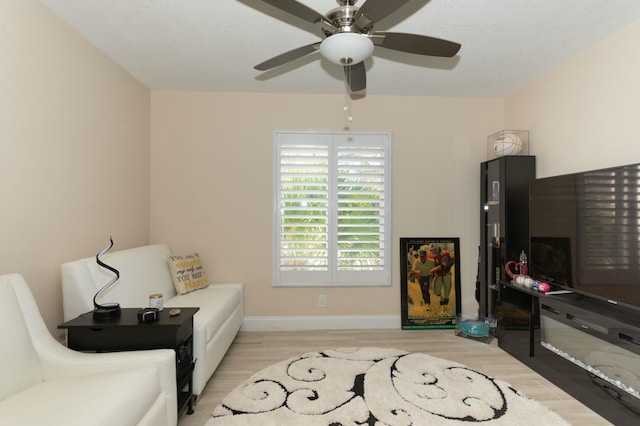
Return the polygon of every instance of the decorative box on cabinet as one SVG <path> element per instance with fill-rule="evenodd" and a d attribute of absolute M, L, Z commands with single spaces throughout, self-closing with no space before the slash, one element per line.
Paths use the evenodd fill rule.
<path fill-rule="evenodd" d="M 497 308 L 498 283 L 507 280 L 504 265 L 509 260 L 517 261 L 522 250 L 528 251 L 529 245 L 529 182 L 535 178 L 535 156 L 504 156 L 481 163 L 481 239 L 478 281 L 479 315 L 501 319 Z"/>

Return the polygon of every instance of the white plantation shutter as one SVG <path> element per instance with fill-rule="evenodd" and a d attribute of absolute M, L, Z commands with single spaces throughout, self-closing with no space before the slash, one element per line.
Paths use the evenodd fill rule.
<path fill-rule="evenodd" d="M 286 144 L 279 149 L 280 165 L 278 190 L 279 194 L 278 206 L 279 210 L 278 232 L 280 255 L 279 267 L 281 271 L 306 271 L 327 272 L 329 264 L 329 170 L 329 147 L 325 144 Z"/>
<path fill-rule="evenodd" d="M 390 252 L 388 240 L 390 233 L 390 135 L 362 133 L 308 133 L 276 132 L 275 137 L 276 164 L 275 189 L 275 226 L 274 285 L 390 285 Z"/>

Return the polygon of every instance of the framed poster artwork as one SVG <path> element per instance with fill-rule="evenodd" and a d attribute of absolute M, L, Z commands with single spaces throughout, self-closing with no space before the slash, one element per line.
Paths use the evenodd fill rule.
<path fill-rule="evenodd" d="M 456 315 L 460 313 L 461 302 L 460 287 L 460 275 L 459 238 L 400 238 L 401 280 L 401 325 L 403 329 L 455 328 Z"/>

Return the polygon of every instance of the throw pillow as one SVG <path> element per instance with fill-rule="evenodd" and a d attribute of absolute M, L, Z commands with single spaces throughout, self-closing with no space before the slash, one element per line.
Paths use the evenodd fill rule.
<path fill-rule="evenodd" d="M 184 294 L 207 287 L 209 285 L 198 253 L 188 254 L 190 255 L 181 256 L 173 255 L 168 257 L 168 262 L 172 277 L 175 289 L 178 294 Z"/>

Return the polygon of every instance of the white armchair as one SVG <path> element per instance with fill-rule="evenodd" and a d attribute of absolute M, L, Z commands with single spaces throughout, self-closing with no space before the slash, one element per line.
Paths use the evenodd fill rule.
<path fill-rule="evenodd" d="M 167 349 L 145 351 L 93 354 L 76 352 L 67 348 L 52 337 L 45 325 L 32 294 L 22 276 L 18 274 L 0 275 L 0 326 L 2 330 L 2 344 L 0 348 L 0 425 L 134 425 L 177 425 L 177 396 L 174 352 Z"/>

